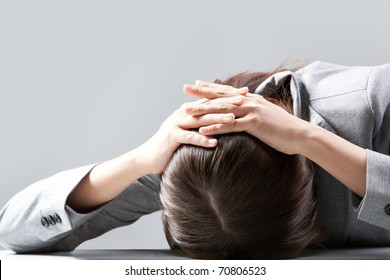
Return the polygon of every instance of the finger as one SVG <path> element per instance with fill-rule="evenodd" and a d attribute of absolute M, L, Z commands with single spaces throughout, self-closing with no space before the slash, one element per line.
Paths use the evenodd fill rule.
<path fill-rule="evenodd" d="M 211 135 L 224 134 L 228 133 L 245 131 L 247 129 L 246 124 L 246 122 L 242 119 L 235 119 L 235 121 L 227 124 L 216 124 L 199 128 L 199 133 L 203 135 Z"/>
<path fill-rule="evenodd" d="M 220 84 L 196 80 L 195 83 L 196 86 L 202 87 L 206 87 L 220 89 L 221 91 L 228 92 L 237 93 L 242 95 L 246 95 L 249 91 L 248 87 L 236 88 L 228 85 L 224 85 Z"/>
<path fill-rule="evenodd" d="M 186 107 L 199 104 L 206 103 L 208 100 L 209 102 L 209 99 L 203 98 L 201 99 L 200 99 L 190 102 L 188 102 L 184 104 L 183 103 L 184 107 Z"/>
<path fill-rule="evenodd" d="M 183 130 L 179 130 L 176 140 L 178 143 L 183 144 L 189 144 L 208 148 L 216 146 L 218 142 L 217 139 L 208 137 L 209 136 L 202 135 L 196 132 Z"/>
<path fill-rule="evenodd" d="M 254 98 L 259 97 L 263 98 L 263 96 L 259 94 L 248 93 L 247 96 L 248 97 L 253 97 Z"/>
<path fill-rule="evenodd" d="M 244 95 L 248 93 L 248 92 L 247 88 L 237 89 L 224 89 L 209 87 L 205 87 L 185 84 L 183 88 L 183 91 L 189 95 L 201 98 L 212 99 L 229 96 L 234 96 L 244 94 Z"/>
<path fill-rule="evenodd" d="M 253 103 L 254 99 L 257 103 L 258 101 L 265 102 L 269 102 L 260 95 L 248 93 L 248 95 L 244 97 L 243 96 L 223 97 L 215 99 L 211 99 L 211 100 L 204 98 L 193 102 L 189 102 L 182 105 L 181 109 L 184 109 L 185 113 L 192 115 L 198 115 L 215 112 L 222 113 L 232 108 L 226 107 L 220 104 L 229 103 L 237 106 L 233 106 L 234 109 L 241 105 L 246 104 Z"/>
<path fill-rule="evenodd" d="M 209 99 L 203 98 L 201 99 L 199 99 L 195 101 L 193 102 L 197 104 L 200 103 L 204 103 L 208 101 L 209 101 Z"/>
<path fill-rule="evenodd" d="M 207 102 L 208 100 L 209 102 L 209 99 L 201 98 L 203 99 L 199 99 L 195 101 L 183 103 L 178 110 L 182 111 L 191 110 L 190 108 L 193 108 L 199 105 L 199 104 L 203 104 Z"/>
<path fill-rule="evenodd" d="M 241 105 L 244 103 L 245 97 L 241 96 L 235 96 L 231 97 L 223 97 L 209 100 L 205 99 L 205 101 L 200 104 L 210 105 L 213 104 L 215 105 L 220 104 L 227 103 L 240 106 Z"/>
<path fill-rule="evenodd" d="M 240 100 L 238 97 L 235 101 L 231 99 L 231 102 L 220 102 L 206 103 L 187 105 L 185 108 L 185 113 L 195 116 L 216 113 L 235 113 L 236 109 L 242 105 L 243 101 L 242 96 Z"/>
<path fill-rule="evenodd" d="M 178 122 L 178 126 L 182 128 L 188 129 L 193 128 L 198 128 L 202 126 L 208 126 L 213 124 L 224 123 L 230 123 L 234 121 L 235 117 L 235 115 L 231 113 L 227 113 L 229 114 L 208 114 L 199 116 L 195 116 L 187 115 L 189 116 L 183 118 Z"/>

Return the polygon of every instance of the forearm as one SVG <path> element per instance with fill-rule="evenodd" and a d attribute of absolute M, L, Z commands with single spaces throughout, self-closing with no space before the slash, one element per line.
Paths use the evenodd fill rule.
<path fill-rule="evenodd" d="M 300 153 L 310 159 L 329 173 L 358 195 L 362 197 L 366 194 L 366 177 L 367 155 L 365 149 L 353 144 L 342 138 L 316 125 L 309 124 L 306 131 L 303 138 L 301 151 Z"/>
<path fill-rule="evenodd" d="M 102 163 L 94 167 L 83 179 L 76 187 L 69 196 L 66 204 L 76 211 L 81 213 L 90 211 L 113 199 L 118 195 L 133 182 L 142 176 L 149 173 L 146 167 L 141 163 L 140 158 L 141 154 L 138 148 L 111 160 Z"/>
<path fill-rule="evenodd" d="M 135 149 L 125 154 L 114 159 L 100 164 L 94 167 L 91 171 L 76 187 L 68 197 L 67 204 L 76 211 L 81 212 L 87 212 L 113 199 L 129 186 L 133 182 L 142 176 L 148 174 L 161 174 L 164 170 L 176 149 L 181 144 L 189 144 L 209 148 L 215 147 L 217 140 L 200 134 L 191 129 L 206 125 L 225 123 L 232 123 L 235 118 L 228 118 L 227 120 L 220 114 L 207 115 L 202 118 L 191 118 L 185 111 L 186 106 L 182 106 L 177 110 L 163 123 L 158 132 L 142 145 Z M 193 106 L 199 103 L 197 102 L 184 104 Z"/>

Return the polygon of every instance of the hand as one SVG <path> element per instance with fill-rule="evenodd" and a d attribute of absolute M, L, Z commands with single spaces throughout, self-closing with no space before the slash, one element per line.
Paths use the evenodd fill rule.
<path fill-rule="evenodd" d="M 266 100 L 263 96 L 248 93 L 244 96 L 237 96 L 234 104 L 225 98 L 222 102 L 213 91 L 203 87 L 202 90 L 202 96 L 207 95 L 216 98 L 196 105 L 187 107 L 185 111 L 193 116 L 201 116 L 205 114 L 212 114 L 233 113 L 236 118 L 234 122 L 214 124 L 201 127 L 199 131 L 202 135 L 208 136 L 217 134 L 221 134 L 244 131 L 256 137 L 270 146 L 279 151 L 288 154 L 296 154 L 301 153 L 303 142 L 302 140 L 313 125 L 294 116 L 282 108 Z"/>
<path fill-rule="evenodd" d="M 207 148 L 211 148 L 217 146 L 217 140 L 209 136 L 203 135 L 191 130 L 203 126 L 208 126 L 218 124 L 228 124 L 234 121 L 234 115 L 231 113 L 214 114 L 214 113 L 197 116 L 190 115 L 186 113 L 187 107 L 199 106 L 208 100 L 202 99 L 195 102 L 187 103 L 183 105 L 177 110 L 165 121 L 157 132 L 150 139 L 140 146 L 124 154 L 95 166 L 72 191 L 68 198 L 66 203 L 75 210 L 81 213 L 86 213 L 107 202 L 113 199 L 137 179 L 149 173 L 160 174 L 164 171 L 173 154 L 180 144 L 191 144 Z M 221 98 L 215 100 L 215 104 L 228 102 L 239 105 L 242 100 L 235 101 L 230 98 Z"/>
<path fill-rule="evenodd" d="M 144 165 L 148 173 L 158 174 L 162 173 L 177 148 L 182 144 L 189 144 L 209 148 L 215 147 L 217 144 L 217 140 L 207 135 L 203 135 L 197 132 L 191 130 L 204 126 L 228 124 L 234 122 L 235 115 L 231 113 L 216 113 L 196 115 L 187 114 L 187 108 L 190 107 L 199 106 L 208 100 L 202 99 L 197 101 L 184 104 L 169 117 L 163 123 L 157 133 L 152 136 L 148 141 L 138 148 L 140 151 L 143 167 Z M 232 104 L 238 104 L 243 100 L 236 101 L 229 99 L 222 99 L 215 102 L 216 104 L 220 102 L 229 102 Z"/>

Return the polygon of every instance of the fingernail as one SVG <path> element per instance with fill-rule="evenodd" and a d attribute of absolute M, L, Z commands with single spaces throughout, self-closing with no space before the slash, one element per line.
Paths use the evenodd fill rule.
<path fill-rule="evenodd" d="M 193 111 L 193 107 L 192 106 L 188 106 L 184 109 L 189 112 Z"/>
<path fill-rule="evenodd" d="M 217 144 L 217 140 L 215 139 L 209 139 L 208 142 L 208 144 L 213 145 L 213 146 Z"/>
<path fill-rule="evenodd" d="M 190 90 L 197 90 L 198 88 L 196 85 L 186 84 L 185 83 L 184 88 L 186 88 Z"/>

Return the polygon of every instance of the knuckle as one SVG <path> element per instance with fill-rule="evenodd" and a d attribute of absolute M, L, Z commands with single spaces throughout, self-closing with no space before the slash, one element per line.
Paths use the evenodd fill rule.
<path fill-rule="evenodd" d="M 258 105 L 262 104 L 262 102 L 260 98 L 256 98 L 255 100 L 254 98 L 254 102 L 257 106 Z"/>
<path fill-rule="evenodd" d="M 228 123 L 230 124 L 225 124 L 223 127 L 225 131 L 230 131 L 234 129 L 235 125 L 234 123 Z"/>
<path fill-rule="evenodd" d="M 215 130 L 220 130 L 224 127 L 223 126 L 222 124 L 218 124 L 215 126 Z"/>
<path fill-rule="evenodd" d="M 203 106 L 198 104 L 193 106 L 193 111 L 196 112 L 202 112 L 203 110 Z"/>
<path fill-rule="evenodd" d="M 257 97 L 256 95 L 255 102 L 258 104 L 263 104 L 266 99 L 263 97 L 265 96 L 259 95 Z"/>
<path fill-rule="evenodd" d="M 247 117 L 247 121 L 251 123 L 258 121 L 259 117 L 254 115 L 250 115 Z"/>
<path fill-rule="evenodd" d="M 259 113 L 261 113 L 262 109 L 262 107 L 260 105 L 256 104 L 248 106 L 250 109 L 250 110 L 258 114 Z"/>
<path fill-rule="evenodd" d="M 250 116 L 248 120 L 249 120 L 250 123 L 262 123 L 263 121 L 263 120 L 260 115 L 253 115 L 251 116 Z"/>
<path fill-rule="evenodd" d="M 185 133 L 184 138 L 185 142 L 187 143 L 192 141 L 194 137 L 193 136 L 191 133 Z"/>
<path fill-rule="evenodd" d="M 228 124 L 228 128 L 231 130 L 234 129 L 235 126 L 235 122 L 231 122 L 233 123 Z"/>
<path fill-rule="evenodd" d="M 224 95 L 228 94 L 228 90 L 226 88 L 223 88 L 219 89 L 216 91 L 217 95 L 222 96 L 226 96 Z"/>
<path fill-rule="evenodd" d="M 230 104 L 223 103 L 219 105 L 219 109 L 222 111 L 224 111 L 228 110 L 230 106 L 228 105 Z"/>

